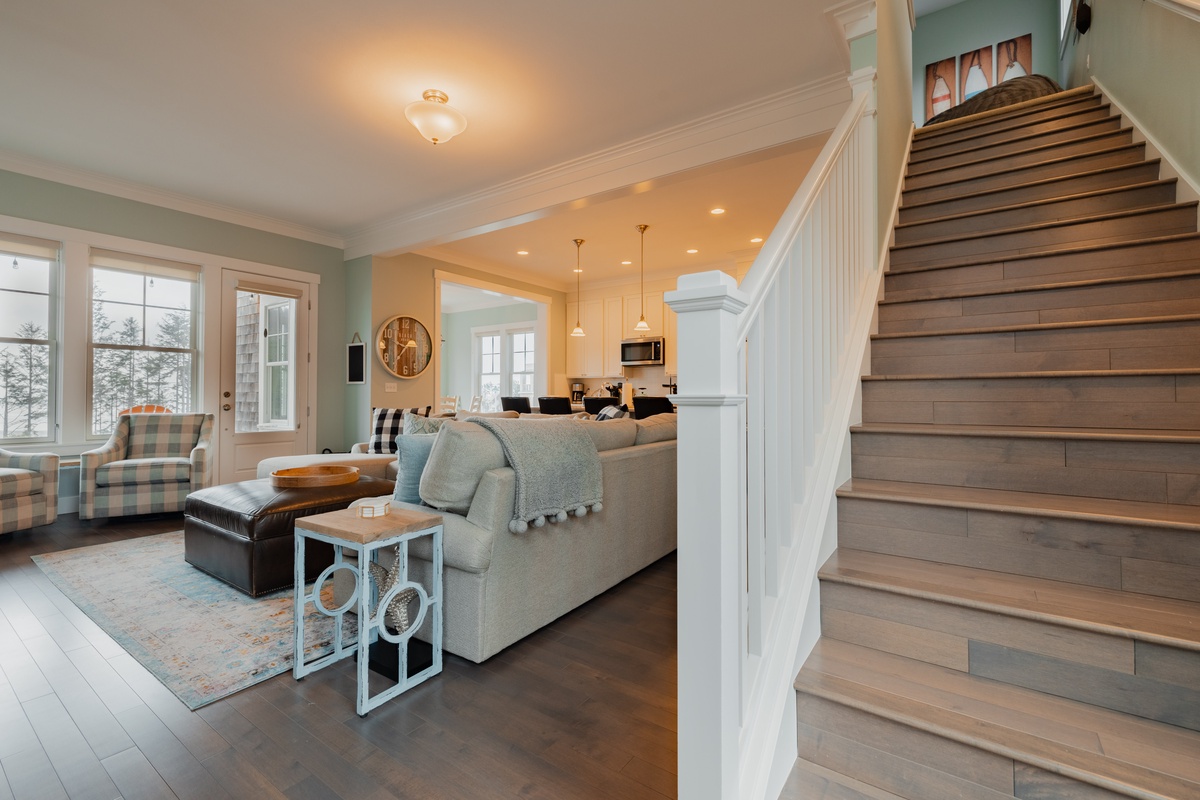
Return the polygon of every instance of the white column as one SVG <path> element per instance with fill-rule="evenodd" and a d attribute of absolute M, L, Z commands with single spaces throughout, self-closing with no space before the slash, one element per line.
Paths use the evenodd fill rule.
<path fill-rule="evenodd" d="M 678 407 L 678 787 L 681 800 L 733 800 L 738 793 L 742 645 L 739 535 L 741 474 L 739 412 L 746 397 L 739 395 L 737 318 L 748 302 L 732 277 L 718 270 L 680 277 L 677 289 L 664 297 L 676 314 L 680 394 L 671 397 Z"/>

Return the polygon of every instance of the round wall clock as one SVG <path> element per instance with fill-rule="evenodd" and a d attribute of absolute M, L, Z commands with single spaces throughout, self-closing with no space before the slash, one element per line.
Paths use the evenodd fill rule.
<path fill-rule="evenodd" d="M 414 318 L 397 314 L 381 324 L 377 332 L 376 343 L 376 354 L 387 371 L 398 378 L 414 378 L 421 374 L 431 362 L 433 353 L 431 336 L 425 326 Z"/>

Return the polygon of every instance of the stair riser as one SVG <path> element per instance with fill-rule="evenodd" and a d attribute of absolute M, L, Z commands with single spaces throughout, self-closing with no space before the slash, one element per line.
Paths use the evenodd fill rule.
<path fill-rule="evenodd" d="M 893 268 L 885 275 L 886 298 L 891 299 L 913 299 L 940 289 L 968 288 L 974 291 L 999 291 L 1045 284 L 1185 271 L 1200 269 L 1200 239 L 1186 239 L 1171 242 L 1135 244 L 1119 248 L 1046 255 L 1032 258 L 1002 259 L 984 264 L 929 270 L 904 271 Z"/>
<path fill-rule="evenodd" d="M 900 797 L 922 800 L 938 797 L 959 797 L 989 800 L 1013 797 L 1013 761 L 855 709 L 801 692 L 797 699 L 799 757 L 838 772 L 854 774 L 857 779 Z"/>
<path fill-rule="evenodd" d="M 1086 139 L 1059 143 L 1007 155 L 946 168 L 907 175 L 904 181 L 905 201 L 909 202 L 907 191 L 988 176 L 994 173 L 1032 167 L 1050 161 L 1089 154 L 1099 155 L 1101 151 L 1133 143 L 1131 131 L 1126 130 L 1104 134 Z M 1077 171 L 1068 167 L 1066 172 L 1061 171 L 1061 164 L 1047 165 L 1050 175 L 1062 175 Z M 1031 180 L 1029 176 L 1038 172 L 1030 170 L 1023 174 L 1019 182 Z"/>
<path fill-rule="evenodd" d="M 1193 233 L 1197 230 L 1196 205 L 1188 204 L 1167 207 L 1114 218 L 1095 219 L 1004 233 L 998 233 L 938 243 L 892 247 L 889 267 L 899 270 L 909 267 L 932 267 L 991 261 L 1023 254 L 1049 252 L 1087 245 L 1135 241 L 1151 237 Z"/>
<path fill-rule="evenodd" d="M 1046 132 L 1033 135 L 1019 134 L 1015 137 L 1007 137 L 998 142 L 944 154 L 933 154 L 928 158 L 912 158 L 907 175 L 915 176 L 934 170 L 940 170 L 981 160 L 1010 156 L 1035 148 L 1066 142 L 1073 142 L 1083 137 L 1120 131 L 1121 123 L 1120 117 L 1110 117 L 1063 128 L 1056 127 Z"/>
<path fill-rule="evenodd" d="M 1026 165 L 1001 164 L 993 171 L 955 181 L 906 180 L 903 195 L 903 205 L 907 206 L 952 199 L 961 196 L 981 192 L 1012 188 L 1032 182 L 1062 178 L 1106 168 L 1145 163 L 1145 144 L 1130 144 L 1097 151 L 1090 151 L 1057 160 L 1041 161 Z"/>
<path fill-rule="evenodd" d="M 1169 205 L 1175 203 L 1175 187 L 1173 183 L 1156 183 L 1149 185 L 1122 189 L 1101 194 L 1053 201 L 1043 201 L 1036 204 L 951 219 L 935 220 L 899 226 L 895 230 L 895 244 L 900 245 L 936 239 L 1075 218 L 1090 215 Z"/>
<path fill-rule="evenodd" d="M 913 207 L 901 207 L 898 220 L 901 225 L 936 219 L 949 214 L 982 211 L 1024 203 L 1154 181 L 1159 178 L 1159 163 L 1155 161 L 1122 166 L 1112 169 L 1049 181 L 1044 181 L 981 194 L 954 198 Z"/>
<path fill-rule="evenodd" d="M 1034 492 L 1146 502 L 1186 503 L 1195 491 L 1195 470 L 1200 469 L 1200 445 L 1168 442 L 1121 442 L 1063 439 L 956 436 L 926 436 L 899 433 L 855 432 L 852 437 L 854 457 L 853 474 L 855 478 Z"/>
<path fill-rule="evenodd" d="M 839 547 L 1026 576 L 1185 600 L 1200 600 L 1200 587 L 1155 579 L 1166 570 L 1200 567 L 1200 537 L 1193 531 L 1134 524 L 1123 521 L 1105 521 L 850 497 L 838 497 L 838 539 Z"/>
<path fill-rule="evenodd" d="M 1200 729 L 1200 687 L 1171 682 L 1180 677 L 1190 679 L 1192 671 L 1178 669 L 1178 663 L 1195 664 L 1200 654 L 1103 633 L 1066 628 L 1052 623 L 940 602 L 936 599 L 903 595 L 881 589 L 822 581 L 822 635 L 1014 685 L 1194 730 Z"/>
<path fill-rule="evenodd" d="M 1018 325 L 1127 319 L 1191 314 L 1200 308 L 1200 275 L 1168 279 L 1093 285 L 1084 287 L 911 302 L 881 304 L 879 308 L 879 333 L 947 330 Z"/>
<path fill-rule="evenodd" d="M 1035 107 L 1000 114 L 973 122 L 939 130 L 917 129 L 914 134 L 913 151 L 918 152 L 947 143 L 989 134 L 1027 124 L 1037 124 L 1043 121 L 1097 108 L 1102 105 L 1102 98 L 1097 95 L 1066 98 Z"/>
<path fill-rule="evenodd" d="M 1048 133 L 1065 126 L 1084 124 L 1109 118 L 1112 110 L 1108 105 L 1092 105 L 1075 109 L 1054 110 L 1053 114 L 1048 112 L 1038 119 L 1010 120 L 1004 125 L 994 125 L 989 132 L 977 132 L 972 136 L 960 136 L 956 139 L 926 144 L 916 141 L 912 150 L 912 163 L 918 163 L 925 160 L 978 147 L 1002 143 L 1017 137 Z"/>
<path fill-rule="evenodd" d="M 963 436 L 938 436 L 870 431 L 852 432 L 853 478 L 1054 494 L 1132 501 L 1200 505 L 1200 443 Z"/>
<path fill-rule="evenodd" d="M 1101 428 L 1194 431 L 1200 418 L 1200 375 L 1147 375 L 1143 376 L 1013 378 L 1009 379 L 969 378 L 942 380 L 869 380 L 862 383 L 862 416 L 865 423 L 905 423 L 947 425 L 985 425 L 1069 428 Z"/>
<path fill-rule="evenodd" d="M 1195 320 L 1127 325 L 1095 326 L 1042 330 L 878 339 L 872 342 L 872 373 L 878 375 L 957 375 L 983 373 L 1104 370 L 1173 370 L 1194 368 L 1200 361 L 1200 325 Z"/>

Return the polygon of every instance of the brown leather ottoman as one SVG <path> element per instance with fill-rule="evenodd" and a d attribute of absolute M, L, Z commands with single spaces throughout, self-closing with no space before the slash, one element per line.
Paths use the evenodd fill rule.
<path fill-rule="evenodd" d="M 303 488 L 274 488 L 268 478 L 201 489 L 187 496 L 185 504 L 185 560 L 192 565 L 254 597 L 294 585 L 294 527 L 296 518 L 342 509 L 358 498 L 391 495 L 394 483 L 388 480 L 361 475 L 357 482 L 338 486 Z M 306 548 L 305 577 L 312 581 L 334 559 L 331 546 L 312 542 Z"/>

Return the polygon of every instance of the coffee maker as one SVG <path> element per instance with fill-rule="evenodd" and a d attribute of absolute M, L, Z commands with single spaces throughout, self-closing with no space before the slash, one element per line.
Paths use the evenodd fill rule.
<path fill-rule="evenodd" d="M 573 383 L 571 386 L 571 401 L 574 403 L 581 403 L 584 396 L 584 387 L 582 383 Z"/>

